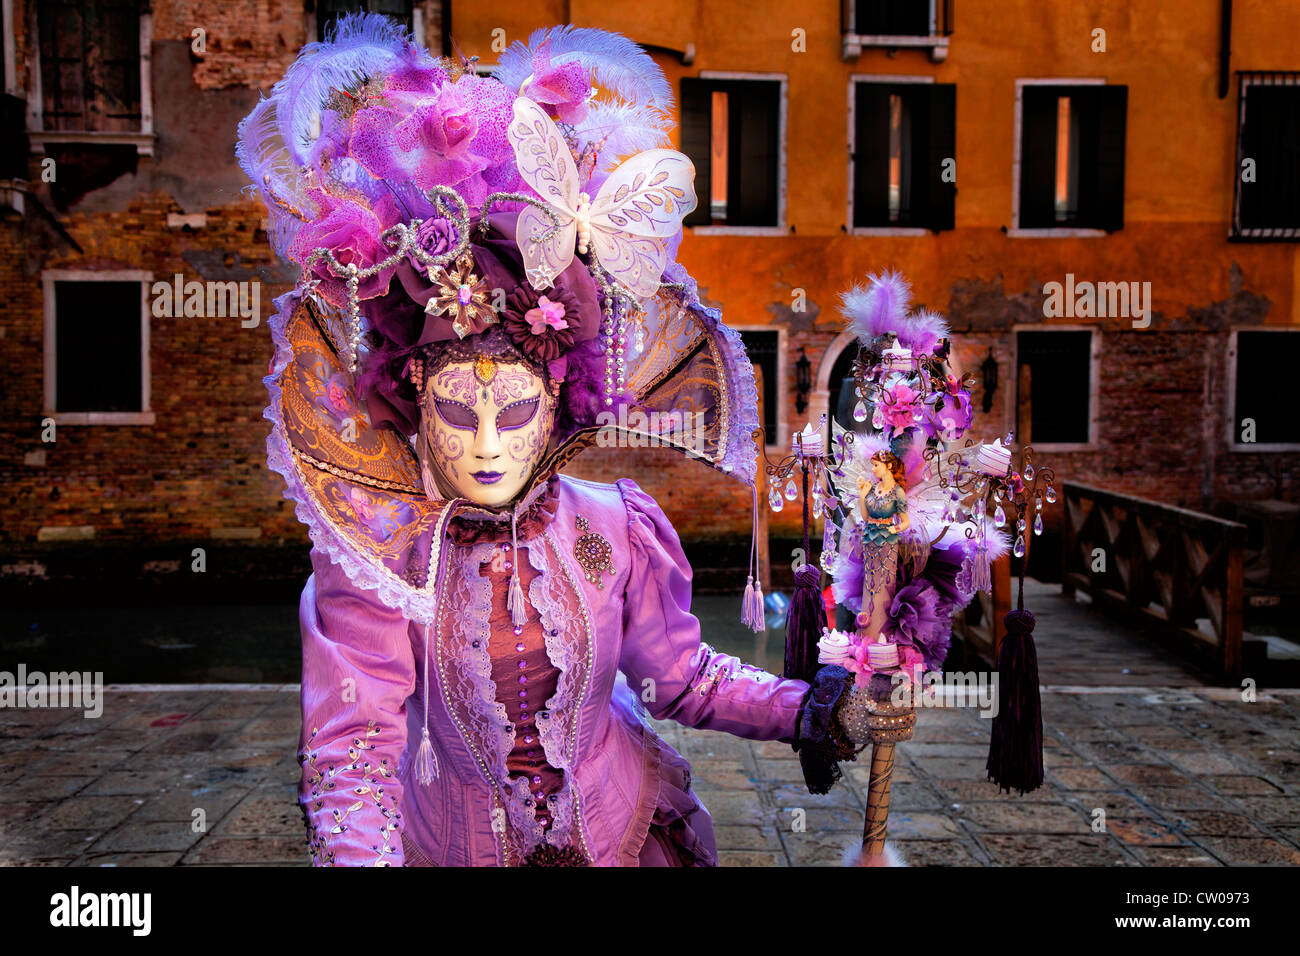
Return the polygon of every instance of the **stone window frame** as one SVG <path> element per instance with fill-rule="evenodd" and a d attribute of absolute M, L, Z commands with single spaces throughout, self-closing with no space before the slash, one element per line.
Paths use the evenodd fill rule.
<path fill-rule="evenodd" d="M 1245 325 L 1232 327 L 1229 332 L 1228 349 L 1225 360 L 1226 364 L 1225 386 L 1226 392 L 1224 404 L 1226 412 L 1225 427 L 1228 452 L 1257 453 L 1289 453 L 1300 452 L 1300 442 L 1242 443 L 1237 439 L 1239 425 L 1236 407 L 1236 390 L 1238 370 L 1238 332 L 1261 332 L 1300 333 L 1300 328 L 1277 325 Z"/>
<path fill-rule="evenodd" d="M 140 13 L 139 34 L 141 128 L 138 132 L 124 131 L 45 130 L 44 126 L 42 82 L 40 56 L 40 41 L 35 12 L 28 18 L 32 39 L 28 56 L 27 128 L 31 151 L 35 153 L 45 153 L 45 143 L 113 144 L 134 146 L 139 155 L 152 156 L 156 137 L 153 126 L 151 71 L 152 14 L 149 7 Z M 6 19 L 6 33 L 11 29 Z M 6 45 L 10 42 L 6 34 Z"/>
<path fill-rule="evenodd" d="M 1005 233 L 1011 238 L 1104 238 L 1109 234 L 1103 229 L 1073 227 L 1055 228 L 1020 228 L 1020 206 L 1023 126 L 1023 99 L 1025 86 L 1106 86 L 1108 81 L 1103 77 L 1046 77 L 1032 78 L 1018 77 L 1015 81 L 1012 181 L 1012 223 Z"/>
<path fill-rule="evenodd" d="M 788 166 L 787 158 L 788 146 L 789 73 L 775 71 L 765 72 L 701 70 L 696 78 L 703 80 L 732 80 L 777 81 L 780 85 L 777 144 L 777 224 L 770 226 L 718 225 L 699 225 L 687 227 L 697 235 L 706 236 L 783 236 L 789 234 L 790 226 L 787 218 Z M 707 204 L 710 197 L 697 197 L 697 201 Z"/>
<path fill-rule="evenodd" d="M 58 425 L 154 425 L 157 417 L 151 407 L 150 318 L 149 293 L 154 277 L 152 272 L 145 270 L 98 270 L 46 269 L 41 273 L 44 303 L 43 346 L 43 417 L 53 418 Z M 57 407 L 57 305 L 55 287 L 56 282 L 91 282 L 96 281 L 139 282 L 141 290 L 141 410 L 113 412 L 58 412 Z"/>
<path fill-rule="evenodd" d="M 786 408 L 789 397 L 787 385 L 787 377 L 790 371 L 789 350 L 789 330 L 774 324 L 740 324 L 728 323 L 731 328 L 743 335 L 747 332 L 777 333 L 777 381 L 775 386 L 776 398 L 776 439 L 766 442 L 765 451 L 772 453 L 782 453 L 792 432 L 789 424 Z"/>
<path fill-rule="evenodd" d="M 939 0 L 929 0 L 928 35 L 873 34 L 862 34 L 857 31 L 856 16 L 856 4 L 850 0 L 843 4 L 842 16 L 843 28 L 841 39 L 843 60 L 850 61 L 858 58 L 864 48 L 879 47 L 893 52 L 900 48 L 928 49 L 931 62 L 940 63 L 947 58 L 950 40 L 952 15 L 950 6 L 946 2 L 941 12 Z M 944 23 L 940 23 L 940 12 L 944 14 Z"/>
<path fill-rule="evenodd" d="M 1075 452 L 1094 452 L 1102 450 L 1099 436 L 1100 412 L 1100 383 L 1103 330 L 1094 324 L 1019 323 L 1011 326 L 1010 357 L 1010 371 L 1012 381 L 1004 399 L 1009 407 L 1008 420 L 1012 429 L 1018 428 L 1019 392 L 1019 333 L 1086 332 L 1091 333 L 1089 375 L 1088 438 L 1086 442 L 1038 442 L 1031 435 L 1029 444 L 1038 452 L 1060 453 Z"/>

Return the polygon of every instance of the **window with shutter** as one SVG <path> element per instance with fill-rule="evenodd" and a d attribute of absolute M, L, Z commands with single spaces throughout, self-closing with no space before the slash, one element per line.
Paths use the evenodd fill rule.
<path fill-rule="evenodd" d="M 1088 330 L 1043 330 L 1017 333 L 1017 401 L 1019 407 L 1030 409 L 1030 440 L 1035 446 L 1054 444 L 1088 444 L 1091 440 L 1091 415 L 1093 360 L 1093 332 Z M 1028 394 L 1020 394 L 1020 387 L 1027 384 Z M 1026 366 L 1029 370 L 1028 383 L 1023 376 Z"/>
<path fill-rule="evenodd" d="M 955 161 L 955 88 L 952 84 L 888 83 L 855 80 L 852 142 L 853 186 L 853 228 L 925 228 L 934 230 L 953 229 L 955 186 L 947 161 Z"/>
<path fill-rule="evenodd" d="M 1019 187 L 1018 229 L 1091 229 L 1114 231 L 1123 228 L 1127 87 L 1120 85 L 1030 85 L 1022 87 Z"/>
<path fill-rule="evenodd" d="M 781 225 L 780 193 L 781 141 L 781 80 L 683 78 L 681 96 L 681 149 L 696 165 L 695 189 L 699 201 L 694 212 L 685 219 L 686 226 L 726 226 L 777 227 Z"/>
<path fill-rule="evenodd" d="M 55 131 L 118 132 L 140 131 L 141 125 L 140 0 L 49 0 L 37 6 L 43 123 L 44 129 Z"/>
<path fill-rule="evenodd" d="M 932 32 L 933 0 L 854 0 L 854 20 L 855 32 L 863 35 L 886 36 L 927 36 Z"/>
<path fill-rule="evenodd" d="M 1293 240 L 1300 237 L 1300 73 L 1239 73 L 1238 139 L 1232 238 L 1260 240 Z"/>
<path fill-rule="evenodd" d="M 340 16 L 350 13 L 371 12 L 384 14 L 409 30 L 413 27 L 413 0 L 317 0 L 317 40 L 324 40 Z"/>

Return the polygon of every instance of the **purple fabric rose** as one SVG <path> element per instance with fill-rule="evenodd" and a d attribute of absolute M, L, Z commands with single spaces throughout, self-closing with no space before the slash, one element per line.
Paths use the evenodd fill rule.
<path fill-rule="evenodd" d="M 425 253 L 431 256 L 442 255 L 454 249 L 458 243 L 459 238 L 455 224 L 445 218 L 433 218 L 422 221 L 416 232 L 416 242 Z M 414 254 L 408 253 L 413 269 L 428 278 L 431 267 L 425 265 L 416 258 Z"/>

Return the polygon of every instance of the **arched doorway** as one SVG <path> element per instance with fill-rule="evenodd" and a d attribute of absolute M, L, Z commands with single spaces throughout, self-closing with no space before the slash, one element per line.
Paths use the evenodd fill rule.
<path fill-rule="evenodd" d="M 868 426 L 867 422 L 855 422 L 852 417 L 852 410 L 856 400 L 852 384 L 852 364 L 858 350 L 858 341 L 851 330 L 845 329 L 828 346 L 819 364 L 812 403 L 815 421 L 819 419 L 821 413 L 826 413 L 829 420 L 836 420 L 843 428 L 853 431 L 864 431 Z"/>

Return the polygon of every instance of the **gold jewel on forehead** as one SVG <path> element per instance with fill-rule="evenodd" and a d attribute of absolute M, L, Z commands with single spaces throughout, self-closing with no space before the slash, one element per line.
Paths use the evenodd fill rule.
<path fill-rule="evenodd" d="M 480 355 L 476 360 L 474 364 L 474 373 L 479 382 L 485 385 L 489 384 L 495 376 L 497 371 L 497 363 L 493 357 L 485 355 Z"/>

